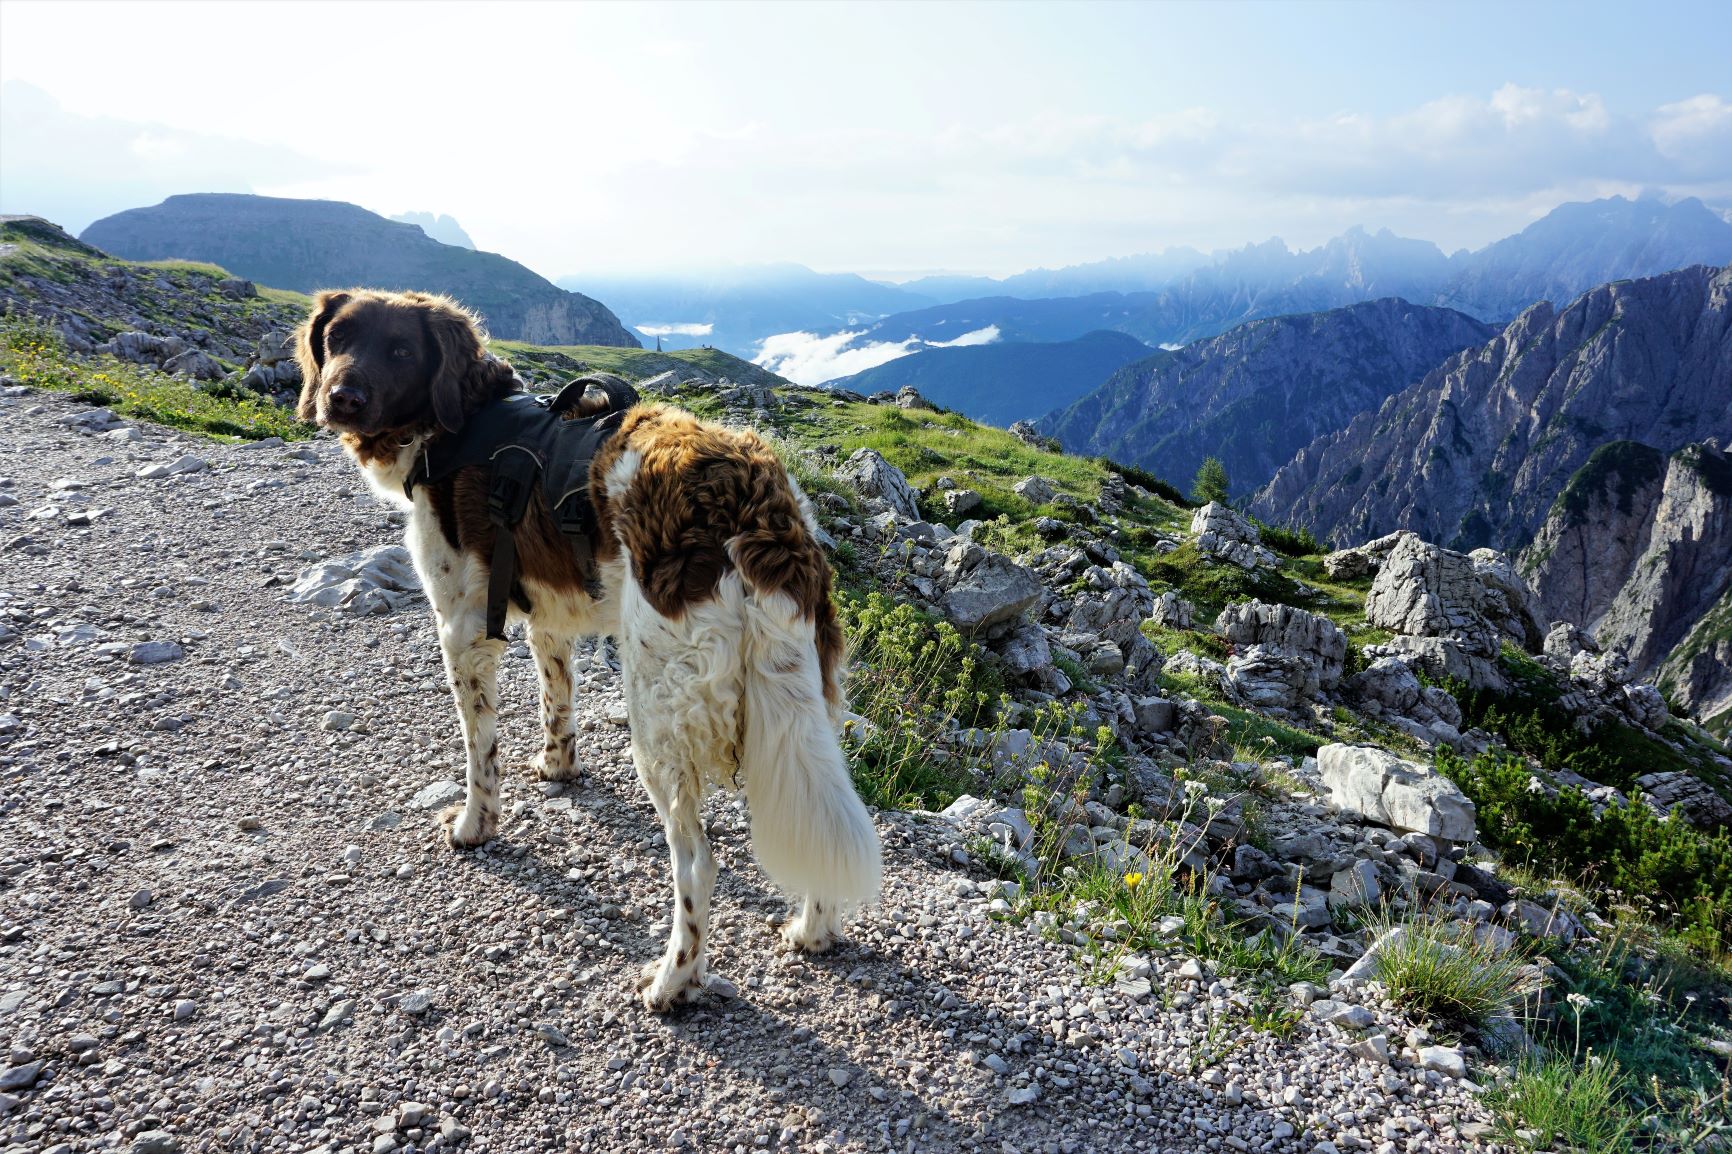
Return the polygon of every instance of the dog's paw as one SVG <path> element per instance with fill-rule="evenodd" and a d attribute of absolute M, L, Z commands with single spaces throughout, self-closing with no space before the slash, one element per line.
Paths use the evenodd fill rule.
<path fill-rule="evenodd" d="M 824 954 L 835 946 L 841 937 L 835 930 L 828 928 L 815 928 L 804 925 L 804 919 L 797 919 L 783 928 L 782 937 L 785 944 L 792 949 L 808 954 Z"/>
<path fill-rule="evenodd" d="M 782 928 L 782 939 L 789 948 L 808 954 L 822 954 L 834 947 L 841 938 L 841 925 L 837 911 L 809 902 L 801 913 L 787 922 Z"/>
<path fill-rule="evenodd" d="M 437 820 L 443 829 L 448 843 L 454 849 L 472 848 L 483 843 L 495 834 L 495 822 L 483 813 L 471 814 L 465 805 L 460 804 L 449 807 L 440 813 Z"/>
<path fill-rule="evenodd" d="M 696 1001 L 703 995 L 706 987 L 705 975 L 701 969 L 693 966 L 680 967 L 663 958 L 643 966 L 638 983 L 638 990 L 646 1009 L 654 1013 L 665 1013 L 680 1004 Z"/>
<path fill-rule="evenodd" d="M 529 768 L 534 779 L 541 781 L 562 782 L 582 780 L 586 775 L 586 767 L 573 753 L 555 748 L 546 748 L 529 761 Z"/>

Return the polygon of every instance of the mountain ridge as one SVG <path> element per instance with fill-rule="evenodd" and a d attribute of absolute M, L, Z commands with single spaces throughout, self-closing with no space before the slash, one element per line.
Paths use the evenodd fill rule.
<path fill-rule="evenodd" d="M 546 344 L 596 344 L 635 347 L 639 344 L 605 305 L 587 296 L 561 289 L 508 257 L 443 244 L 427 235 L 418 224 L 395 222 L 346 202 L 203 193 L 171 196 L 158 205 L 124 211 L 94 222 L 79 236 L 82 241 L 129 260 L 188 259 L 215 263 L 242 277 L 299 292 L 356 286 L 445 292 L 483 315 L 494 335 Z"/>
<path fill-rule="evenodd" d="M 1036 425 L 1074 453 L 1106 455 L 1184 484 L 1211 455 L 1224 462 L 1236 497 L 1259 489 L 1298 450 L 1325 431 L 1332 431 L 1418 378 L 1452 352 L 1483 342 L 1496 330 L 1458 312 L 1411 304 L 1396 297 L 1331 310 L 1251 321 L 1216 336 L 1127 365 L 1068 408 L 1047 414 Z"/>

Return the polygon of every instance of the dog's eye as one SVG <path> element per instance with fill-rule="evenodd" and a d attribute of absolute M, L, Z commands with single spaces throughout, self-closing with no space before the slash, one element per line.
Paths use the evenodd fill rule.
<path fill-rule="evenodd" d="M 406 344 L 399 343 L 392 346 L 390 352 L 391 357 L 395 359 L 408 359 L 411 355 L 411 348 Z"/>

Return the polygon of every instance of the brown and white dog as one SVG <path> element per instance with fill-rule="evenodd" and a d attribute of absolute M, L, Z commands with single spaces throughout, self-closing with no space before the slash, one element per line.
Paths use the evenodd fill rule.
<path fill-rule="evenodd" d="M 596 454 L 589 477 L 598 530 L 592 545 L 603 595 L 594 598 L 538 492 L 517 532 L 520 596 L 514 597 L 513 620 L 524 620 L 539 674 L 544 743 L 532 771 L 545 780 L 578 776 L 569 660 L 575 638 L 608 633 L 617 639 L 636 771 L 665 825 L 674 881 L 672 928 L 665 956 L 645 968 L 640 988 L 646 1005 L 658 1011 L 698 993 L 705 983 L 709 907 L 716 871 L 699 808 L 709 785 L 745 790 L 754 852 L 768 876 L 800 902 L 783 935 L 796 948 L 818 953 L 834 943 L 846 907 L 875 899 L 880 887 L 880 848 L 874 827 L 852 784 L 837 738 L 843 642 L 830 597 L 831 578 L 805 498 L 771 450 L 756 435 L 706 424 L 674 408 L 639 405 Z M 404 494 L 404 482 L 418 454 L 435 439 L 454 435 L 479 409 L 521 388 L 508 365 L 490 355 L 475 318 L 444 296 L 356 290 L 320 293 L 297 344 L 303 383 L 297 414 L 332 429 L 382 497 L 409 508 L 406 541 L 432 605 L 467 752 L 467 799 L 441 816 L 452 847 L 476 846 L 495 834 L 498 822 L 497 667 L 505 643 L 484 636 L 493 528 L 486 511 L 487 472 L 473 467 Z"/>

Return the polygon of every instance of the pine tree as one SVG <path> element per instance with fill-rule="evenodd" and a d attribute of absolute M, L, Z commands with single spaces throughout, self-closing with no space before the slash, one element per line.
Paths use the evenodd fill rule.
<path fill-rule="evenodd" d="M 1210 501 L 1229 504 L 1229 478 L 1224 466 L 1218 458 L 1212 456 L 1205 459 L 1197 472 L 1193 485 L 1192 496 L 1200 505 Z"/>

